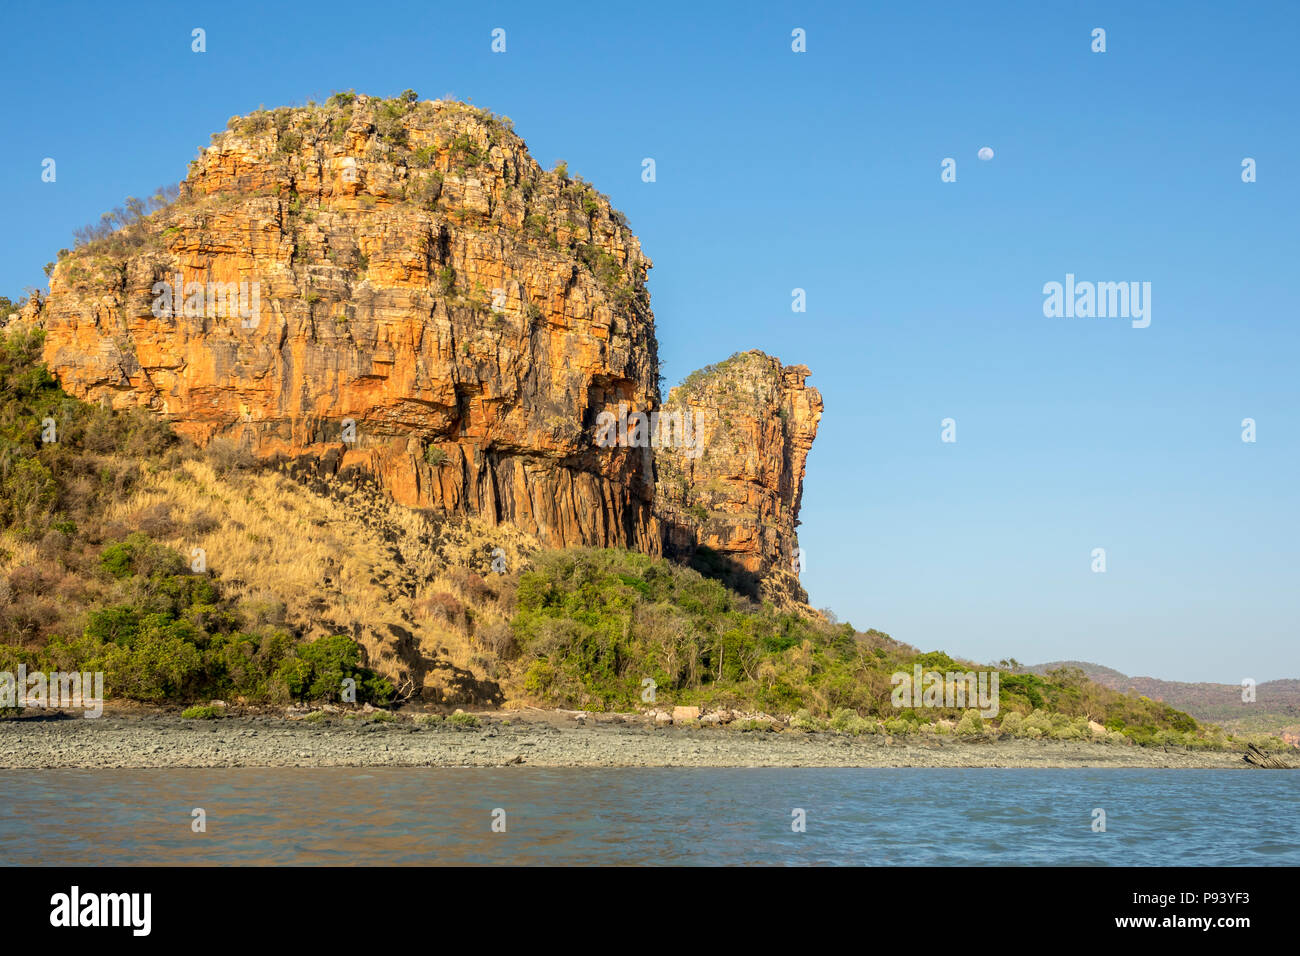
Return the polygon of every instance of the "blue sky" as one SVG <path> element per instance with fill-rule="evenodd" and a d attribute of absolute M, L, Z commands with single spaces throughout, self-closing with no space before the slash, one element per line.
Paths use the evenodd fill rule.
<path fill-rule="evenodd" d="M 753 346 L 811 368 L 827 408 L 808 467 L 801 532 L 810 598 L 858 626 L 977 660 L 1078 658 L 1168 679 L 1234 682 L 1300 676 L 1300 640 L 1296 293 L 1300 180 L 1299 4 L 1124 3 L 738 4 L 315 4 L 232 3 L 47 4 L 5 8 L 5 148 L 0 151 L 0 295 L 43 283 L 42 266 L 99 212 L 183 176 L 186 164 L 232 114 L 323 98 L 340 89 L 390 96 L 411 87 L 427 99 L 450 94 L 509 116 L 543 166 L 562 158 L 625 211 L 655 265 L 650 281 L 665 376 L 674 384 L 693 369 Z M 1152 283 L 1151 327 L 1135 330 L 1127 320 L 1044 318 L 1042 286 L 1070 274 L 1089 280 Z M 207 30 L 207 53 L 190 52 L 192 28 Z M 957 420 L 957 442 L 940 442 L 941 419 Z M 1107 52 L 1090 52 L 1092 28 L 1107 30 Z M 939 181 L 944 157 L 957 159 L 957 182 Z M 1257 160 L 1258 182 L 1241 182 L 1242 158 Z M 57 183 L 40 181 L 43 158 L 57 159 Z M 793 28 L 807 30 L 807 53 L 790 51 Z M 807 290 L 807 313 L 790 311 L 793 288 Z M 506 29 L 507 53 L 490 52 L 494 27 Z M 656 159 L 657 182 L 641 182 L 642 158 Z M 1244 417 L 1257 420 L 1258 441 L 1240 441 Z M 1107 572 L 1090 570 L 1095 547 L 1106 548 Z"/>

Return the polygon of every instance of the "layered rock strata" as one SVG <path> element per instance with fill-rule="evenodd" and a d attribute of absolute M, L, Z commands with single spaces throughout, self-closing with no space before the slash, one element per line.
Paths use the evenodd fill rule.
<path fill-rule="evenodd" d="M 651 263 L 609 199 L 563 169 L 542 170 L 505 118 L 452 101 L 384 100 L 343 94 L 326 104 L 237 116 L 193 162 L 176 202 L 150 215 L 127 215 L 121 229 L 62 255 L 33 320 L 45 327 L 45 359 L 66 390 L 84 400 L 151 409 L 196 443 L 235 442 L 262 458 L 312 459 L 327 471 L 363 470 L 401 504 L 511 523 L 548 546 L 619 546 L 682 557 L 714 554 L 737 570 L 736 582 L 752 591 L 791 567 L 804 465 L 822 409 L 819 395 L 802 384 L 809 370 L 750 352 L 694 377 L 674 393 L 676 406 L 702 416 L 699 453 L 639 442 L 602 441 L 598 433 L 609 418 L 659 411 L 657 342 L 645 277 Z M 769 595 L 801 597 L 796 583 L 766 588 Z"/>

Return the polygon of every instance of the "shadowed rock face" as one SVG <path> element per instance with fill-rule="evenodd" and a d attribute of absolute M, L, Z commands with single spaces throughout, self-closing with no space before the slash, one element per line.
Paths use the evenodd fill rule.
<path fill-rule="evenodd" d="M 243 444 L 259 457 L 312 458 L 328 470 L 363 469 L 400 503 L 512 523 L 549 546 L 594 545 L 686 554 L 703 545 L 732 558 L 757 578 L 790 562 L 803 466 L 822 406 L 816 392 L 801 385 L 807 371 L 760 355 L 764 370 L 747 393 L 758 404 L 732 417 L 745 423 L 711 431 L 702 455 L 685 466 L 676 452 L 600 444 L 592 438 L 602 412 L 658 409 L 657 343 L 645 278 L 651 265 L 620 214 L 589 185 L 537 165 L 507 121 L 461 103 L 357 99 L 236 118 L 192 164 L 176 204 L 60 259 L 37 320 L 46 328 L 45 359 L 67 391 L 89 401 L 151 408 L 200 445 L 219 437 Z M 657 492 L 673 526 L 662 527 L 656 509 L 656 459 L 678 481 L 721 481 L 728 491 Z M 744 459 L 726 443 L 737 436 L 758 441 L 763 460 Z M 717 512 L 695 525 L 681 517 L 693 505 Z M 700 394 L 706 412 L 722 395 Z M 794 419 L 769 421 L 781 409 Z"/>

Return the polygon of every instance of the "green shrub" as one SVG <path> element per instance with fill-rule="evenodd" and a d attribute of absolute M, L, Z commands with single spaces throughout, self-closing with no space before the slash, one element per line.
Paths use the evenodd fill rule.
<path fill-rule="evenodd" d="M 133 645 L 138 635 L 142 616 L 141 611 L 132 605 L 118 604 L 94 611 L 88 615 L 84 635 L 97 643 L 111 643 L 129 647 Z"/>
<path fill-rule="evenodd" d="M 136 575 L 150 576 L 155 575 L 178 575 L 188 569 L 183 557 L 174 551 L 154 542 L 141 532 L 135 532 L 124 540 L 107 546 L 101 553 L 100 566 L 110 574 L 120 579 Z"/>
<path fill-rule="evenodd" d="M 923 672 L 936 671 L 944 673 L 951 672 L 963 672 L 967 669 L 956 661 L 943 651 L 934 651 L 917 655 L 913 662 L 920 665 Z"/>
<path fill-rule="evenodd" d="M 231 693 L 251 699 L 280 704 L 286 703 L 290 698 L 288 686 L 275 675 L 285 659 L 293 656 L 295 642 L 290 635 L 282 631 L 274 630 L 255 634 L 236 633 L 210 635 L 204 658 L 216 685 L 222 688 L 221 693 Z"/>
<path fill-rule="evenodd" d="M 413 178 L 407 193 L 408 200 L 425 209 L 433 210 L 442 194 L 444 185 L 444 176 L 436 170 L 431 170 L 423 175 Z M 452 275 L 454 283 L 454 271 Z"/>
<path fill-rule="evenodd" d="M 388 681 L 359 665 L 360 648 L 346 636 L 327 637 L 297 647 L 291 635 L 277 629 L 244 633 L 242 614 L 223 598 L 209 575 L 188 573 L 182 557 L 138 532 L 101 550 L 100 566 L 117 581 L 122 600 L 87 611 L 84 628 L 75 639 L 51 639 L 40 655 L 41 664 L 55 670 L 103 670 L 107 696 L 150 701 L 208 699 L 233 695 L 271 703 L 285 703 L 292 697 L 338 699 L 344 677 L 356 680 L 358 701 L 381 705 L 391 701 L 395 691 Z"/>
<path fill-rule="evenodd" d="M 295 658 L 285 658 L 277 672 L 277 677 L 283 680 L 291 696 L 305 700 L 322 700 L 337 701 L 342 698 L 345 678 L 356 681 L 357 702 L 381 705 L 389 703 L 396 691 L 387 680 L 360 666 L 360 647 L 347 635 L 333 635 L 298 645 Z"/>
<path fill-rule="evenodd" d="M 873 733 L 875 729 L 875 722 L 867 719 L 848 708 L 842 708 L 835 711 L 829 722 L 830 729 L 837 731 L 854 735 Z"/>
<path fill-rule="evenodd" d="M 954 733 L 960 736 L 977 736 L 983 733 L 984 726 L 982 717 L 978 710 L 968 708 L 954 727 Z"/>
<path fill-rule="evenodd" d="M 181 716 L 182 719 L 189 719 L 204 720 L 221 718 L 225 716 L 225 708 L 218 706 L 207 705 L 205 706 L 192 706 L 182 711 Z"/>
<path fill-rule="evenodd" d="M 383 101 L 376 109 L 374 122 L 376 131 L 380 139 L 389 145 L 401 147 L 407 144 L 407 132 L 403 119 L 410 105 L 408 101 L 397 99 Z"/>
<path fill-rule="evenodd" d="M 157 702 L 196 696 L 200 690 L 204 673 L 202 657 L 197 647 L 167 627 L 155 627 L 140 633 L 130 648 L 113 645 L 106 646 L 102 659 L 106 685 L 114 695 L 140 700 Z"/>
<path fill-rule="evenodd" d="M 33 532 L 45 527 L 56 503 L 60 487 L 48 468 L 35 458 L 24 458 L 17 461 L 0 484 L 0 508 L 6 512 L 7 522 L 26 532 Z"/>
<path fill-rule="evenodd" d="M 846 732 L 853 719 L 859 716 L 853 710 L 846 708 L 839 708 L 831 715 L 828 725 L 831 730 L 842 732 Z"/>
<path fill-rule="evenodd" d="M 543 659 L 532 662 L 525 673 L 523 684 L 525 691 L 534 697 L 542 697 L 547 694 L 555 680 L 556 674 L 555 669 L 547 660 Z"/>
<path fill-rule="evenodd" d="M 1022 719 L 1021 725 L 1023 734 L 1035 738 L 1051 736 L 1054 730 L 1050 714 L 1040 709 L 1036 709 Z"/>
<path fill-rule="evenodd" d="M 1043 692 L 1048 686 L 1044 678 L 1031 674 L 1001 674 L 999 684 L 1000 707 L 1008 709 L 1015 705 L 1026 706 L 1032 709 L 1044 707 Z"/>
<path fill-rule="evenodd" d="M 459 134 L 451 140 L 450 151 L 453 165 L 462 169 L 471 169 L 486 161 L 488 149 L 480 149 L 467 134 Z"/>
<path fill-rule="evenodd" d="M 635 298 L 636 292 L 632 287 L 622 264 L 612 255 L 599 246 L 591 243 L 583 243 L 576 247 L 575 252 L 578 258 L 591 272 L 607 295 L 612 299 L 619 308 L 627 308 Z"/>
<path fill-rule="evenodd" d="M 478 717 L 472 714 L 461 712 L 451 714 L 446 720 L 453 725 L 472 728 L 480 726 L 480 721 Z"/>
<path fill-rule="evenodd" d="M 813 716 L 809 710 L 805 709 L 799 709 L 790 717 L 789 726 L 793 729 L 811 731 L 823 730 L 826 726 L 825 722 Z"/>
<path fill-rule="evenodd" d="M 449 265 L 442 267 L 439 271 L 439 285 L 442 292 L 445 296 L 450 296 L 455 292 L 456 284 L 456 274 L 454 269 Z"/>

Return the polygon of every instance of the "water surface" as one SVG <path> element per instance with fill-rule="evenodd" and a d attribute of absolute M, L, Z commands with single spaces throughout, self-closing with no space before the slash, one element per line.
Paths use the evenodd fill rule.
<path fill-rule="evenodd" d="M 1300 865 L 1300 773 L 1232 770 L 1048 769 L 562 769 L 520 768 L 385 768 L 2 771 L 0 780 L 0 864 L 317 864 L 902 865 Z M 207 833 L 191 832 L 192 809 L 206 810 Z M 1093 809 L 1106 812 L 1106 832 L 1093 832 Z M 793 810 L 805 811 L 806 832 L 792 832 Z M 504 810 L 505 832 L 493 832 L 494 810 Z"/>

